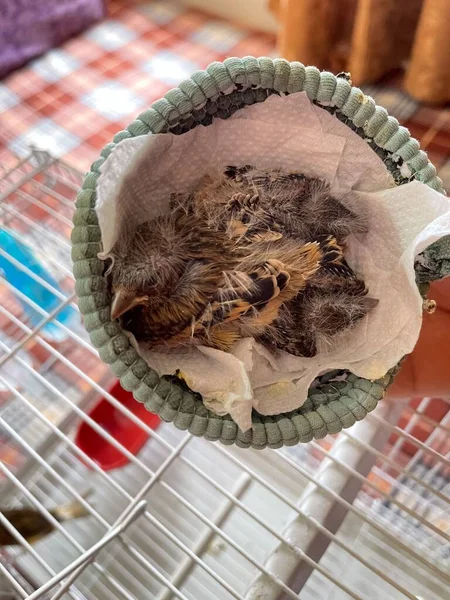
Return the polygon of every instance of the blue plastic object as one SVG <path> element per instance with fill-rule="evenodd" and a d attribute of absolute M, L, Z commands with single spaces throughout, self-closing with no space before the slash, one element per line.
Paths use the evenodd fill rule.
<path fill-rule="evenodd" d="M 12 261 L 14 259 L 43 281 L 56 290 L 62 292 L 58 283 L 38 260 L 28 246 L 20 241 L 5 229 L 0 229 L 0 249 L 4 252 L 0 252 L 0 274 L 17 290 L 36 304 L 49 313 L 56 309 L 63 302 L 55 294 L 44 286 L 40 281 L 35 279 Z M 54 341 L 60 342 L 67 338 L 67 334 L 55 322 L 49 322 L 42 329 L 42 334 Z M 32 307 L 23 298 L 17 297 L 32 326 L 36 327 L 45 317 Z M 55 315 L 55 320 L 65 325 L 72 323 L 74 319 L 80 320 L 76 310 L 70 306 L 66 306 Z"/>

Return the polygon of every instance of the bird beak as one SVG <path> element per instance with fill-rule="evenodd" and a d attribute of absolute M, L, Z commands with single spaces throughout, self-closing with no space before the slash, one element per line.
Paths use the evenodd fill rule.
<path fill-rule="evenodd" d="M 148 296 L 138 296 L 133 292 L 120 289 L 115 291 L 111 307 L 111 319 L 116 320 L 124 314 L 133 308 L 141 304 L 143 304 L 148 300 Z"/>

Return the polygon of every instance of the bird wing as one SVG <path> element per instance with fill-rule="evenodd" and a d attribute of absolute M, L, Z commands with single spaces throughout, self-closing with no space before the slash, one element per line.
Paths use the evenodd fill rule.
<path fill-rule="evenodd" d="M 283 248 L 276 245 L 263 245 L 264 250 L 271 257 L 254 270 L 251 270 L 248 276 L 242 273 L 243 278 L 236 277 L 231 280 L 231 284 L 220 288 L 206 309 L 193 326 L 193 333 L 201 329 L 206 330 L 222 325 L 248 315 L 253 311 L 253 317 L 257 317 L 275 301 L 277 309 L 285 301 L 295 296 L 305 286 L 307 281 L 322 267 L 339 265 L 343 258 L 342 251 L 335 239 L 330 236 L 323 236 L 323 238 L 296 248 L 294 261 L 286 263 L 280 260 L 283 255 Z M 272 314 L 272 318 L 276 317 L 275 309 Z M 249 284 L 244 286 L 243 281 Z"/>
<path fill-rule="evenodd" d="M 310 286 L 327 289 L 336 289 L 340 288 L 344 289 L 346 293 L 356 296 L 362 296 L 367 293 L 367 289 L 363 280 L 359 279 L 355 273 L 347 263 L 341 251 L 335 254 L 331 253 L 323 259 L 321 267 L 309 282 Z"/>
<path fill-rule="evenodd" d="M 216 295 L 196 324 L 199 328 L 206 329 L 235 320 L 248 313 L 252 310 L 261 311 L 284 289 L 289 281 L 290 277 L 280 262 L 268 260 L 260 267 L 248 275 L 249 285 L 239 285 L 238 281 L 244 278 L 237 278 L 237 285 L 233 285 L 219 289 Z"/>

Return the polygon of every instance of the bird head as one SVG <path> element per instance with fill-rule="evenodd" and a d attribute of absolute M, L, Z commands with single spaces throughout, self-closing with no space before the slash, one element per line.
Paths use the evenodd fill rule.
<path fill-rule="evenodd" d="M 114 260 L 114 265 L 111 274 L 111 285 L 113 296 L 111 307 L 111 320 L 117 319 L 136 307 L 143 306 L 154 309 L 164 303 L 171 295 L 176 287 L 184 262 L 177 261 L 175 257 L 167 257 L 156 252 L 142 255 L 135 261 L 132 254 L 125 255 L 125 260 L 119 257 Z"/>
<path fill-rule="evenodd" d="M 187 274 L 196 275 L 196 265 L 208 263 L 210 270 L 210 275 L 225 268 L 223 263 L 226 243 L 222 234 L 210 226 L 200 217 L 195 218 L 181 207 L 168 214 L 157 217 L 121 234 L 109 255 L 112 262 L 108 270 L 109 281 L 113 292 L 113 298 L 110 317 L 114 320 L 139 307 L 147 307 L 152 311 L 160 308 L 174 297 L 186 284 Z"/>
<path fill-rule="evenodd" d="M 184 259 L 173 240 L 175 239 L 173 223 L 165 218 L 150 223 L 148 222 L 141 225 L 130 235 L 121 238 L 110 253 L 111 265 L 108 271 L 113 295 L 111 306 L 111 316 L 112 320 L 118 319 L 136 307 L 141 306 L 155 307 L 170 295 L 178 280 L 184 264 Z"/>
<path fill-rule="evenodd" d="M 162 293 L 165 281 L 161 277 L 157 277 L 156 273 L 153 268 L 151 257 L 142 258 L 140 263 L 134 262 L 132 256 L 126 256 L 124 260 L 122 257 L 115 258 L 113 268 L 111 274 L 111 286 L 113 295 L 113 299 L 111 305 L 111 319 L 116 320 L 138 306 L 151 306 L 155 304 Z"/>

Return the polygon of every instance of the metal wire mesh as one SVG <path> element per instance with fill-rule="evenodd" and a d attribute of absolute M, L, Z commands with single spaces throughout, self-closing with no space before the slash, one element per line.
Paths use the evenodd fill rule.
<path fill-rule="evenodd" d="M 0 278 L 0 509 L 33 506 L 54 525 L 54 532 L 35 543 L 30 543 L 0 514 L 0 525 L 13 535 L 18 544 L 0 548 L 0 598 L 177 599 L 260 600 L 302 598 L 375 600 L 424 598 L 431 600 L 448 598 L 450 575 L 450 412 L 447 400 L 427 398 L 413 402 L 383 403 L 377 411 L 341 435 L 297 447 L 265 452 L 228 448 L 202 440 L 163 424 L 155 429 L 144 423 L 111 392 L 114 381 L 86 337 L 75 305 L 69 239 L 74 198 L 82 175 L 45 153 L 34 151 L 13 169 L 0 169 L 0 230 L 30 250 L 42 269 L 31 268 L 3 246 L 0 256 L 23 276 Z M 150 437 L 138 453 L 127 450 L 113 431 L 96 418 L 92 410 L 102 398 L 117 411 L 123 427 L 134 425 Z M 90 425 L 98 446 L 120 451 L 125 466 L 104 471 L 96 458 L 80 447 L 77 434 L 82 423 Z M 90 516 L 66 524 L 57 522 L 49 510 L 75 498 L 84 506 Z M 24 279 L 36 285 L 31 291 L 23 286 Z M 44 289 L 51 294 L 52 302 L 38 291 Z"/>

